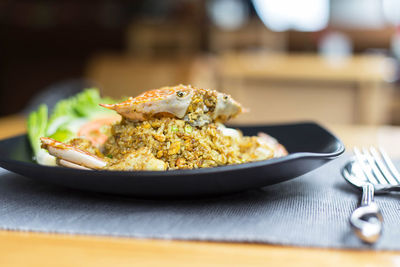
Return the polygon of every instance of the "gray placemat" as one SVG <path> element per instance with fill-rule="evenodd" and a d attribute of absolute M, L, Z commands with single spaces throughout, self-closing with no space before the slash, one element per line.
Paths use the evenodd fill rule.
<path fill-rule="evenodd" d="M 365 248 L 395 250 L 400 250 L 400 196 L 377 196 L 376 200 L 380 206 L 385 220 L 384 233 L 380 241 L 372 247 L 362 244 L 352 233 L 348 223 L 349 216 L 358 203 L 359 193 L 347 184 L 340 175 L 340 169 L 346 160 L 346 155 L 314 171 L 290 181 L 257 190 L 226 196 L 203 199 L 185 200 L 149 200 L 83 192 L 40 183 L 3 170 L 0 171 L 0 229 L 96 235 L 103 235 L 145 238 L 239 242 L 252 242 L 285 245 L 340 248 Z"/>

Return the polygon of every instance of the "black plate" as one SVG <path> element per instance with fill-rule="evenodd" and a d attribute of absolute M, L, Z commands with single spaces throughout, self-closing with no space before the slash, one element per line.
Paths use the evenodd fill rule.
<path fill-rule="evenodd" d="M 230 193 L 263 187 L 285 181 L 311 171 L 343 153 L 345 149 L 341 141 L 324 128 L 314 123 L 298 123 L 294 124 L 244 127 L 238 127 L 247 135 L 255 135 L 259 132 L 265 132 L 276 138 L 286 147 L 290 154 L 285 157 L 249 163 L 191 170 L 155 171 L 133 171 L 129 172 L 115 171 L 88 171 L 56 167 L 42 166 L 32 161 L 32 153 L 26 135 L 18 136 L 0 141 L 0 166 L 13 172 L 35 179 L 73 188 L 101 192 L 151 197 L 184 196 L 194 196 Z"/>

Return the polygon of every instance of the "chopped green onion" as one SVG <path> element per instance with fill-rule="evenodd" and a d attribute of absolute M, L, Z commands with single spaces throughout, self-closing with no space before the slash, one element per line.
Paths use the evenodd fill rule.
<path fill-rule="evenodd" d="M 172 125 L 174 126 L 171 126 L 171 131 L 176 132 L 178 131 L 178 127 L 176 125 Z"/>
<path fill-rule="evenodd" d="M 185 131 L 186 133 L 190 133 L 194 130 L 193 129 L 190 125 L 186 125 L 185 127 Z"/>
<path fill-rule="evenodd" d="M 75 134 L 72 132 L 66 129 L 58 129 L 54 134 L 50 135 L 50 138 L 55 139 L 55 140 L 63 142 L 67 140 L 72 139 L 75 137 Z"/>

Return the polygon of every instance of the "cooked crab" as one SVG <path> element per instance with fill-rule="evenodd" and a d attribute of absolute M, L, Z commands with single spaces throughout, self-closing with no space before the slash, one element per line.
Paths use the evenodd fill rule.
<path fill-rule="evenodd" d="M 212 90 L 206 89 L 201 89 L 190 86 L 179 85 L 172 87 L 164 87 L 159 89 L 148 91 L 134 98 L 130 98 L 122 103 L 112 104 L 101 104 L 103 107 L 114 110 L 124 117 L 131 120 L 140 121 L 147 120 L 152 117 L 163 116 L 174 116 L 180 119 L 183 119 L 188 122 L 193 126 L 202 126 L 213 121 L 222 123 L 236 116 L 246 110 L 229 95 Z"/>
<path fill-rule="evenodd" d="M 174 123 L 189 124 L 197 129 L 201 129 L 210 123 L 216 123 L 218 129 L 223 135 L 233 139 L 238 143 L 243 142 L 242 135 L 238 130 L 227 128 L 221 124 L 244 111 L 243 107 L 228 95 L 212 90 L 194 88 L 190 86 L 179 85 L 174 87 L 164 87 L 160 89 L 150 91 L 121 103 L 115 104 L 101 104 L 101 106 L 114 110 L 124 118 L 120 123 L 113 126 L 119 126 L 128 121 L 150 127 L 147 121 L 150 120 L 154 123 L 159 118 L 173 120 Z M 128 146 L 124 153 L 113 159 L 107 157 L 102 153 L 107 153 L 103 137 L 101 140 L 85 138 L 78 138 L 71 140 L 66 144 L 47 137 L 41 137 L 42 147 L 57 159 L 57 164 L 66 167 L 82 169 L 137 170 L 165 170 L 169 168 L 167 162 L 160 159 L 158 153 L 154 154 L 154 149 L 146 146 L 132 149 Z M 259 160 L 287 154 L 284 147 L 271 137 L 262 133 L 257 137 L 252 137 L 256 144 L 250 148 L 253 155 Z M 117 132 L 112 137 L 122 137 Z M 142 139 L 142 135 L 134 138 Z M 164 126 L 157 129 L 163 130 Z M 185 129 L 192 126 L 185 126 Z"/>

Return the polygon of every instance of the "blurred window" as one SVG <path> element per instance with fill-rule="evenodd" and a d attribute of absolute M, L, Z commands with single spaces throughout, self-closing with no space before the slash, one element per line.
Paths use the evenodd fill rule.
<path fill-rule="evenodd" d="M 399 26 L 400 26 L 400 1 L 398 0 L 383 0 L 383 12 L 385 17 L 387 21 L 394 25 Z"/>
<path fill-rule="evenodd" d="M 320 41 L 318 45 L 318 49 L 320 54 L 332 65 L 339 65 L 345 62 L 347 58 L 351 55 L 352 51 L 352 44 L 351 39 L 344 34 L 339 32 L 329 32 L 323 36 Z"/>
<path fill-rule="evenodd" d="M 268 28 L 274 31 L 283 31 L 293 29 L 300 31 L 318 31 L 326 27 L 329 19 L 329 0 L 273 0 L 252 0 L 256 11 L 259 17 Z"/>
<path fill-rule="evenodd" d="M 331 22 L 334 26 L 338 26 L 342 28 L 375 29 L 383 28 L 385 25 L 385 19 L 382 10 L 382 0 L 333 0 L 331 8 Z M 399 2 L 399 0 L 394 1 Z"/>
<path fill-rule="evenodd" d="M 239 28 L 244 25 L 247 21 L 249 16 L 249 8 L 246 2 L 242 0 L 214 0 L 208 2 L 207 8 L 208 14 L 211 20 L 215 25 L 224 30 L 235 30 Z"/>

